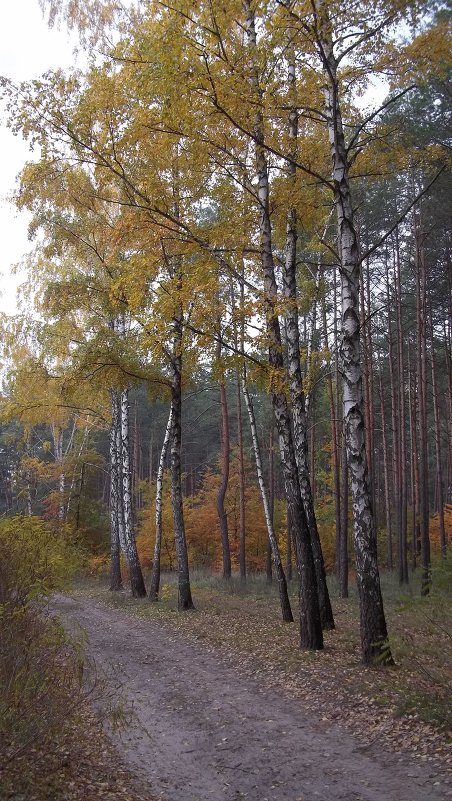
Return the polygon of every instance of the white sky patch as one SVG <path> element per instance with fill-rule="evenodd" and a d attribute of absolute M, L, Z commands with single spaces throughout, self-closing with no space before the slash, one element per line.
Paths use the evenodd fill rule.
<path fill-rule="evenodd" d="M 77 42 L 74 36 L 70 37 L 64 29 L 49 30 L 42 16 L 37 0 L 15 0 L 2 3 L 0 35 L 0 74 L 17 82 L 33 78 L 52 68 L 67 68 L 76 65 L 76 58 L 73 52 Z M 0 229 L 2 233 L 2 246 L 0 252 L 0 310 L 12 315 L 17 311 L 16 294 L 17 286 L 25 280 L 24 274 L 12 275 L 12 266 L 20 262 L 30 247 L 27 237 L 29 217 L 26 213 L 18 213 L 8 199 L 14 190 L 16 177 L 26 161 L 32 158 L 26 142 L 19 136 L 15 137 L 2 120 L 0 127 Z"/>

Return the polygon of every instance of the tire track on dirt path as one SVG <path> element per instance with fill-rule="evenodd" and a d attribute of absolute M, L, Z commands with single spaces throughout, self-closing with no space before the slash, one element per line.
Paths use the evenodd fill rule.
<path fill-rule="evenodd" d="M 163 801 L 351 801 L 427 801 L 445 801 L 445 787 L 437 785 L 424 766 L 402 766 L 396 756 L 378 752 L 378 748 L 361 749 L 359 743 L 338 726 L 326 725 L 305 712 L 301 701 L 288 699 L 245 678 L 219 655 L 201 644 L 195 647 L 170 627 L 157 622 L 144 621 L 85 596 L 73 598 L 59 596 L 53 606 L 65 621 L 81 624 L 89 636 L 89 652 L 98 666 L 122 685 L 122 695 L 134 708 L 134 723 L 120 736 L 113 736 L 123 762 L 148 784 L 150 793 Z"/>

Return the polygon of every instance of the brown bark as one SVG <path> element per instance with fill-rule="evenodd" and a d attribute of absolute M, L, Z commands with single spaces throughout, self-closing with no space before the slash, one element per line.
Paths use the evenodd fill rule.
<path fill-rule="evenodd" d="M 421 594 L 426 595 L 430 592 L 431 576 L 431 564 L 429 530 L 428 464 L 427 436 L 426 383 L 427 362 L 426 341 L 426 269 L 423 237 L 421 232 L 419 214 L 415 217 L 416 275 L 417 317 L 417 367 L 418 391 L 419 458 L 420 524 L 421 556 L 422 578 Z"/>
<path fill-rule="evenodd" d="M 223 578 L 227 579 L 231 579 L 231 561 L 229 539 L 227 515 L 224 504 L 229 480 L 230 460 L 230 446 L 228 409 L 225 383 L 221 379 L 219 388 L 220 394 L 221 422 L 222 464 L 221 482 L 218 491 L 216 504 L 220 527 L 223 567 Z M 221 356 L 221 345 L 219 342 L 217 352 L 217 359 L 220 360 Z"/>
<path fill-rule="evenodd" d="M 420 501 L 419 488 L 419 468 L 417 438 L 416 390 L 416 378 L 415 369 L 411 370 L 411 363 L 410 348 L 408 348 L 408 368 L 410 389 L 409 393 L 410 413 L 410 437 L 411 459 L 411 489 L 412 511 L 412 569 L 416 569 L 418 556 L 420 552 L 420 539 L 419 516 Z"/>
<path fill-rule="evenodd" d="M 386 264 L 386 292 L 388 315 L 388 360 L 390 383 L 391 413 L 392 447 L 392 456 L 393 490 L 392 497 L 396 515 L 397 529 L 397 548 L 398 560 L 400 553 L 399 545 L 400 537 L 400 523 L 401 519 L 400 510 L 400 497 L 399 493 L 400 481 L 399 456 L 400 458 L 398 416 L 397 412 L 398 404 L 397 383 L 395 378 L 394 359 L 393 336 L 391 313 L 390 281 L 388 264 Z"/>
<path fill-rule="evenodd" d="M 393 554 L 392 531 L 391 508 L 391 498 L 389 472 L 388 453 L 387 439 L 386 418 L 381 367 L 380 366 L 379 382 L 381 423 L 382 435 L 383 457 L 384 486 L 385 498 L 386 532 L 386 561 L 388 570 L 393 570 Z"/>
<path fill-rule="evenodd" d="M 401 277 L 400 273 L 401 269 L 398 231 L 396 228 L 395 237 L 396 262 L 395 267 L 397 334 L 397 351 L 399 391 L 398 395 L 399 401 L 399 481 L 398 492 L 399 500 L 398 509 L 399 513 L 398 532 L 398 557 L 399 579 L 400 584 L 408 583 L 407 524 L 407 493 L 406 456 L 406 429 L 405 384 L 404 351 L 402 319 Z"/>
<path fill-rule="evenodd" d="M 240 577 L 243 582 L 246 578 L 246 537 L 245 514 L 245 471 L 244 456 L 243 433 L 243 425 L 241 399 L 239 370 L 237 370 L 236 381 L 237 426 L 239 465 L 239 563 Z"/>
<path fill-rule="evenodd" d="M 439 530 L 441 553 L 443 560 L 447 555 L 447 549 L 445 525 L 444 506 L 443 479 L 441 444 L 441 429 L 438 392 L 435 347 L 433 327 L 432 319 L 430 314 L 431 362 L 432 387 L 435 435 L 435 449 L 436 463 L 437 485 L 437 501 L 436 505 L 439 521 Z"/>
<path fill-rule="evenodd" d="M 182 313 L 179 309 L 174 320 L 175 337 L 172 362 L 171 401 L 170 463 L 171 481 L 171 493 L 178 578 L 178 611 L 186 611 L 194 608 L 191 592 L 183 510 L 181 463 L 181 423 L 182 401 L 181 378 L 182 362 L 181 358 L 182 326 Z"/>

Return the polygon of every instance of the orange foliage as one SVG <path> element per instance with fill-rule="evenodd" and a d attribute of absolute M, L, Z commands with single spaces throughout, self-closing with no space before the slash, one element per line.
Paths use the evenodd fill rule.
<path fill-rule="evenodd" d="M 433 549 L 439 551 L 440 549 L 439 515 L 437 513 L 430 518 L 429 525 L 430 542 Z M 452 538 L 452 505 L 446 503 L 444 510 L 446 543 L 450 543 Z"/>
<path fill-rule="evenodd" d="M 205 567 L 220 571 L 222 566 L 222 551 L 216 501 L 220 480 L 220 473 L 210 468 L 203 475 L 198 491 L 192 496 L 184 498 L 184 513 L 188 553 L 191 567 Z M 247 566 L 249 570 L 263 570 L 265 565 L 267 533 L 259 488 L 252 482 L 253 470 L 252 464 L 246 464 L 245 512 L 246 518 L 246 550 Z M 233 451 L 231 459 L 230 479 L 225 504 L 228 520 L 232 567 L 238 570 L 239 536 L 239 474 L 237 453 Z M 144 490 L 148 495 L 146 507 L 140 514 L 139 531 L 137 538 L 137 546 L 142 565 L 146 568 L 151 567 L 155 540 L 155 486 Z M 175 566 L 176 560 L 173 535 L 169 476 L 165 474 L 163 500 L 163 528 L 161 561 L 163 570 L 172 570 Z M 275 500 L 275 528 L 281 542 L 281 549 L 285 551 L 285 503 L 280 500 Z"/>

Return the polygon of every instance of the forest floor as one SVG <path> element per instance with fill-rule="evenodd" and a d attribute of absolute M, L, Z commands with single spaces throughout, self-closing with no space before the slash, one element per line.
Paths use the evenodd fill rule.
<path fill-rule="evenodd" d="M 297 643 L 297 626 L 280 623 L 276 598 L 262 586 L 246 598 L 232 585 L 218 593 L 218 582 L 197 582 L 195 600 L 197 611 L 180 615 L 175 610 L 175 588 L 170 578 L 162 586 L 162 600 L 157 604 L 130 599 L 124 592 L 116 595 L 89 586 L 57 601 L 57 613 L 83 627 L 89 637 L 89 652 L 108 681 L 121 685 L 120 694 L 132 720 L 120 735 L 110 734 L 123 762 L 142 785 L 147 798 L 175 801 L 371 801 L 383 797 L 391 801 L 419 801 L 452 798 L 451 776 L 452 752 L 445 727 L 447 714 L 447 677 L 444 666 L 450 639 L 444 609 L 424 603 L 421 617 L 427 617 L 421 651 L 409 616 L 414 608 L 419 619 L 419 607 L 402 602 L 393 606 L 391 625 L 398 633 L 399 668 L 364 668 L 360 664 L 354 600 L 334 602 L 338 630 L 326 634 L 326 651 L 316 654 L 300 652 Z"/>
<path fill-rule="evenodd" d="M 274 586 L 252 577 L 243 585 L 200 574 L 192 578 L 196 612 L 177 614 L 175 575 L 164 575 L 159 603 L 134 600 L 125 592 L 111 594 L 93 581 L 79 586 L 70 596 L 57 597 L 54 607 L 73 635 L 87 641 L 87 686 L 93 688 L 94 714 L 87 704 L 54 743 L 40 744 L 9 767 L 0 779 L 0 799 L 11 801 L 291 801 L 417 801 L 452 798 L 452 747 L 447 725 L 450 720 L 452 655 L 451 610 L 446 590 L 420 601 L 415 587 L 403 597 L 395 585 L 384 587 L 392 650 L 397 660 L 397 668 L 366 668 L 360 665 L 356 598 L 333 600 L 337 630 L 326 633 L 325 652 L 315 654 L 299 651 L 297 625 L 282 624 Z"/>

